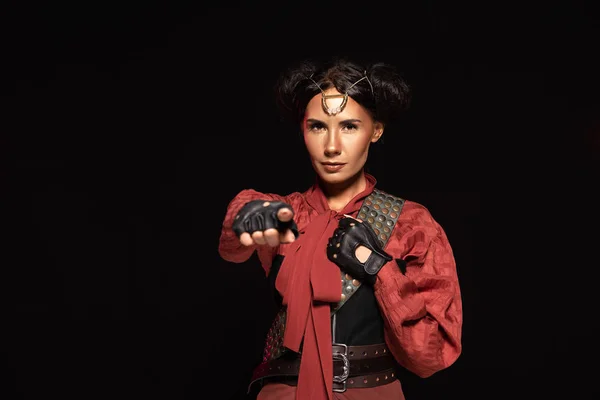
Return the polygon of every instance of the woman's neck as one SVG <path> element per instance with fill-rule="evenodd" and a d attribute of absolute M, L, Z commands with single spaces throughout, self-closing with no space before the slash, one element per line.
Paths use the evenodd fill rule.
<path fill-rule="evenodd" d="M 322 189 L 331 210 L 338 211 L 342 210 L 350 201 L 353 198 L 358 194 L 365 190 L 366 186 L 366 178 L 362 170 L 357 174 L 346 181 L 336 184 L 322 184 Z"/>

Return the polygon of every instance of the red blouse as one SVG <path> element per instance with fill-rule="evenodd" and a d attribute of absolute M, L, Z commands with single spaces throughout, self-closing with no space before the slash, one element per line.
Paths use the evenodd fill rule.
<path fill-rule="evenodd" d="M 462 310 L 461 295 L 453 252 L 444 231 L 423 205 L 410 201 L 406 201 L 385 250 L 395 259 L 407 260 L 406 273 L 402 273 L 395 261 L 387 263 L 378 273 L 374 291 L 384 319 L 386 342 L 397 361 L 405 368 L 422 377 L 427 377 L 451 365 L 461 354 Z M 283 201 L 291 205 L 295 213 L 294 218 L 301 233 L 307 229 L 308 225 L 326 212 L 323 208 L 322 193 L 316 185 L 303 193 L 295 192 L 285 196 L 268 193 L 261 193 L 251 189 L 242 190 L 228 205 L 220 236 L 219 253 L 224 260 L 236 263 L 245 262 L 256 251 L 266 274 L 270 271 L 272 260 L 276 254 L 286 255 L 287 251 L 294 249 L 294 243 L 272 248 L 268 246 L 243 246 L 231 228 L 235 216 L 242 206 L 249 201 L 258 199 Z M 367 175 L 368 181 L 373 187 L 376 181 L 372 176 Z"/>

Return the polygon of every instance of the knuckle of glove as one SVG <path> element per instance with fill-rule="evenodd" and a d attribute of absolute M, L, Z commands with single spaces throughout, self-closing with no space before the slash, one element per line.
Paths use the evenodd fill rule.
<path fill-rule="evenodd" d="M 354 237 L 357 242 L 365 246 L 370 248 L 374 253 L 376 253 L 382 257 L 387 258 L 389 257 L 382 247 L 380 242 L 375 233 L 370 226 L 364 223 L 361 223 L 356 226 L 356 229 L 351 230 L 351 233 Z"/>
<path fill-rule="evenodd" d="M 270 228 L 280 229 L 281 222 L 277 218 L 277 212 L 280 208 L 287 207 L 292 207 L 280 201 L 258 200 L 254 200 L 246 203 L 240 210 L 236 216 L 231 227 L 238 237 L 245 232 L 252 233 Z"/>

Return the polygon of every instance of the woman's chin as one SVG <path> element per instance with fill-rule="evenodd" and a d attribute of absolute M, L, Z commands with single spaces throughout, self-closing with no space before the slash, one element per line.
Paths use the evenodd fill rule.
<path fill-rule="evenodd" d="M 338 173 L 330 173 L 322 171 L 319 171 L 318 175 L 319 175 L 320 180 L 324 183 L 330 185 L 335 185 L 340 184 L 345 182 L 349 179 L 348 178 L 345 174 L 337 172 Z"/>

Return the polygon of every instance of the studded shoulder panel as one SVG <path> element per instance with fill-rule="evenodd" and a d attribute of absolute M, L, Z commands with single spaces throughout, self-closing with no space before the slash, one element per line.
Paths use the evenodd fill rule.
<path fill-rule="evenodd" d="M 385 248 L 399 216 L 405 201 L 404 199 L 388 194 L 375 188 L 372 193 L 363 201 L 363 204 L 358 214 L 358 218 L 369 225 L 373 229 L 379 240 L 382 248 Z M 349 275 L 341 272 L 341 276 L 342 294 L 341 299 L 332 310 L 332 314 L 339 310 L 358 289 L 361 283 Z"/>

